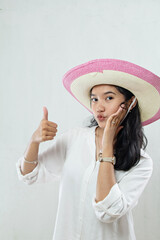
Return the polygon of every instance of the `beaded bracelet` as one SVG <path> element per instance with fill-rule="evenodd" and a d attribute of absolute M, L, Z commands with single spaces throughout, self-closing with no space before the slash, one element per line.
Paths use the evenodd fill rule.
<path fill-rule="evenodd" d="M 24 162 L 30 163 L 34 163 L 35 164 L 39 162 L 35 160 L 36 161 L 27 161 L 25 157 L 24 158 Z"/>

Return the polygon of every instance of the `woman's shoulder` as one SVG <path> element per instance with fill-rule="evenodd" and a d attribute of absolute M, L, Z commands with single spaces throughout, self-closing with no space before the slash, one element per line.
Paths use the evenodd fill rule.
<path fill-rule="evenodd" d="M 153 161 L 151 157 L 146 151 L 141 148 L 140 155 L 140 159 L 138 163 L 139 164 L 137 164 L 129 170 L 131 171 L 135 170 L 142 171 L 150 172 L 150 174 L 153 170 Z"/>
<path fill-rule="evenodd" d="M 140 155 L 141 155 L 140 160 L 140 164 L 143 164 L 141 163 L 148 165 L 150 165 L 152 168 L 153 164 L 153 161 L 151 157 L 146 151 L 141 148 Z"/>
<path fill-rule="evenodd" d="M 144 158 L 151 159 L 150 155 L 144 150 L 141 148 L 140 153 L 141 157 Z"/>
<path fill-rule="evenodd" d="M 134 171 L 135 171 L 140 174 L 149 178 L 152 174 L 153 170 L 153 161 L 151 157 L 146 151 L 141 148 L 140 156 L 140 160 L 137 165 L 135 165 L 132 169 L 131 167 L 131 172 Z"/>

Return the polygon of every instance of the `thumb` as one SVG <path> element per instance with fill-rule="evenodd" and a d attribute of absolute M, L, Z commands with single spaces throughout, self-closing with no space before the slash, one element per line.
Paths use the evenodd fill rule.
<path fill-rule="evenodd" d="M 44 120 L 48 120 L 48 111 L 46 107 L 43 107 L 43 118 Z"/>

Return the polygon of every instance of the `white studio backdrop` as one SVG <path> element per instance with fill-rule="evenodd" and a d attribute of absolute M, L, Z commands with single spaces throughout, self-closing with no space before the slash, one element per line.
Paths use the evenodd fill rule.
<path fill-rule="evenodd" d="M 52 240 L 56 215 L 58 200 L 59 182 L 27 186 L 18 180 L 15 165 L 19 157 L 23 155 L 32 134 L 39 125 L 43 114 L 43 106 L 48 107 L 48 120 L 58 123 L 58 131 L 57 135 L 70 128 L 83 125 L 85 120 L 91 114 L 71 96 L 64 88 L 62 84 L 62 77 L 65 72 L 75 66 L 93 59 L 102 58 L 116 58 L 132 62 L 146 68 L 160 76 L 160 0 L 102 0 L 98 1 L 94 0 L 13 0 L 0 0 L 0 79 L 1 83 L 0 94 L 0 107 L 1 111 L 0 124 L 0 230 L 0 239 L 7 240 Z M 160 130 L 160 120 L 148 126 L 144 127 L 144 131 L 149 141 L 147 151 L 154 161 L 154 169 L 151 179 L 139 201 L 138 205 L 134 211 L 134 218 L 137 240 L 160 240 L 160 234 L 159 222 L 160 216 L 159 204 L 160 200 L 160 146 L 159 142 Z M 52 141 L 40 144 L 40 152 L 52 145 Z"/>

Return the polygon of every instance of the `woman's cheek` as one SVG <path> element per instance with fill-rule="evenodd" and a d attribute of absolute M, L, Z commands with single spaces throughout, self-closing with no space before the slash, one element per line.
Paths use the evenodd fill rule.
<path fill-rule="evenodd" d="M 117 108 L 110 108 L 112 109 L 108 109 L 107 113 L 109 114 L 107 114 L 108 116 L 109 117 L 117 111 Z"/>

